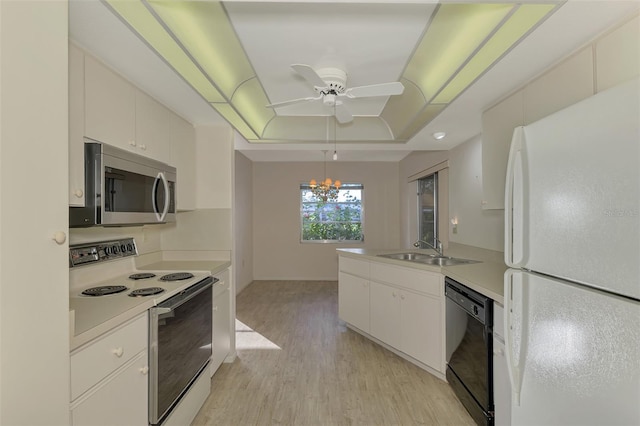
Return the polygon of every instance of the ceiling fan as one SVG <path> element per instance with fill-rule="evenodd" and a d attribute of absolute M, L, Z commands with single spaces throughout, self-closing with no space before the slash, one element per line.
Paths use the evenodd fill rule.
<path fill-rule="evenodd" d="M 345 71 L 339 68 L 331 67 L 326 67 L 315 70 L 311 66 L 303 64 L 294 64 L 290 66 L 302 76 L 305 80 L 313 85 L 319 96 L 300 98 L 266 105 L 266 107 L 274 108 L 298 103 L 322 100 L 323 104 L 334 108 L 334 113 L 336 118 L 339 123 L 347 123 L 352 121 L 353 117 L 351 113 L 340 98 L 347 98 L 352 99 L 370 97 L 399 95 L 403 93 L 405 87 L 399 82 L 392 82 L 348 88 L 346 86 L 347 75 Z"/>

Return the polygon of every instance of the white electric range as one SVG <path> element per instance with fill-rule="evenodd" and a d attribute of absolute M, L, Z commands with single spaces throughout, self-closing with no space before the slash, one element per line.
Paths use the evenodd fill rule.
<path fill-rule="evenodd" d="M 134 258 L 138 253 L 134 238 L 123 239 L 70 246 L 70 284 L 69 307 L 70 311 L 71 349 L 75 348 L 95 338 L 191 286 L 211 276 L 209 271 L 158 271 L 138 270 L 135 265 Z"/>

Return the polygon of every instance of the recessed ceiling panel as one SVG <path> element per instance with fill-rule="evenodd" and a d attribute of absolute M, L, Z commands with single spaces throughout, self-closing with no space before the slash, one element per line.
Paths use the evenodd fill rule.
<path fill-rule="evenodd" d="M 316 95 L 312 86 L 291 68 L 290 64 L 306 64 L 316 68 L 327 66 L 343 68 L 347 73 L 347 87 L 351 87 L 398 81 L 435 8 L 434 4 L 359 4 L 261 3 L 232 2 L 224 4 L 233 27 L 269 99 L 272 103 Z M 345 104 L 354 115 L 378 116 L 384 107 L 388 96 L 363 100 L 345 100 Z M 327 115 L 321 101 L 316 101 L 277 109 L 278 115 Z"/>

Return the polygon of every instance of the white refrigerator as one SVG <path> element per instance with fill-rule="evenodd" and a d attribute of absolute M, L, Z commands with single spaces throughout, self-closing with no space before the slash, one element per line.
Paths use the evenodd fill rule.
<path fill-rule="evenodd" d="M 511 386 L 511 409 L 503 415 L 515 425 L 640 425 L 640 80 L 633 80 L 602 92 L 529 125 L 515 129 L 509 156 L 505 196 L 505 262 L 510 268 L 505 274 L 505 350 Z"/>

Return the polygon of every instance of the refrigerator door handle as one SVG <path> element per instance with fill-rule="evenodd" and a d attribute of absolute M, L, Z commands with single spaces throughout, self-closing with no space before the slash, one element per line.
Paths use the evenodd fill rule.
<path fill-rule="evenodd" d="M 504 317 L 505 331 L 504 335 L 505 343 L 505 356 L 513 397 L 513 401 L 516 406 L 520 406 L 520 394 L 522 382 L 521 373 L 522 369 L 520 353 L 524 350 L 525 338 L 522 327 L 520 330 L 520 347 L 518 355 L 514 353 L 514 338 L 513 340 L 514 327 L 518 325 L 513 323 L 513 310 L 517 308 L 518 301 L 514 301 L 513 294 L 513 287 L 515 280 L 522 290 L 522 273 L 517 271 L 507 270 L 504 276 Z M 520 300 L 520 325 L 522 326 L 524 312 L 522 308 L 522 294 Z"/>
<path fill-rule="evenodd" d="M 511 267 L 516 267 L 523 266 L 524 254 L 524 241 L 523 237 L 524 227 L 524 183 L 523 163 L 524 127 L 520 126 L 515 128 L 508 158 L 505 191 L 505 263 Z"/>

